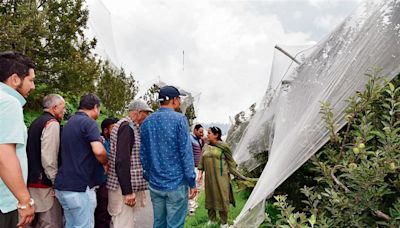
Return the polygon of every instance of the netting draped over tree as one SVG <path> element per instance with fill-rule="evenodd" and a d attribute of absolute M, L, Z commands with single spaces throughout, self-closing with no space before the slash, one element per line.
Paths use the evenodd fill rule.
<path fill-rule="evenodd" d="M 262 164 L 263 160 L 258 158 L 257 154 L 267 153 L 270 149 L 273 138 L 274 125 L 273 127 L 276 106 L 278 99 L 274 99 L 281 96 L 279 94 L 287 92 L 288 83 L 293 79 L 294 69 L 299 65 L 293 61 L 280 51 L 275 49 L 270 78 L 267 90 L 258 106 L 256 113 L 249 120 L 245 130 L 245 135 L 242 131 L 237 134 L 242 136 L 235 147 L 235 151 L 234 155 L 235 159 L 241 167 L 249 171 L 250 171 Z M 311 52 L 314 48 L 314 47 L 308 45 L 290 46 L 284 46 L 280 45 L 282 48 L 298 60 L 302 62 Z M 238 131 L 243 127 L 241 125 Z"/>
<path fill-rule="evenodd" d="M 243 164 L 251 157 L 247 155 L 253 151 L 269 151 L 268 162 L 257 184 L 242 211 L 235 221 L 235 227 L 257 227 L 264 219 L 264 201 L 275 189 L 316 152 L 329 140 L 328 132 L 319 113 L 321 102 L 329 102 L 334 110 L 336 125 L 345 126 L 344 110 L 347 104 L 346 99 L 363 89 L 369 78 L 364 74 L 376 66 L 383 69 L 381 73 L 390 79 L 400 72 L 400 2 L 395 0 L 381 1 L 364 1 L 351 16 L 347 17 L 325 40 L 318 43 L 301 65 L 296 68 L 281 82 L 282 74 L 278 80 L 272 79 L 270 83 L 270 88 L 264 98 L 264 104 L 260 106 L 250 123 L 240 143 L 236 148 L 234 156 Z M 249 162 L 250 169 L 258 164 Z M 260 143 L 254 140 L 265 142 Z"/>

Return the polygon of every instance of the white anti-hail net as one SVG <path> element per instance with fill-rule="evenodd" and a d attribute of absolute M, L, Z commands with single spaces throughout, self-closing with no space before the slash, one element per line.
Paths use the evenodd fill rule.
<path fill-rule="evenodd" d="M 263 222 L 265 199 L 284 181 L 304 163 L 329 140 L 328 133 L 319 113 L 321 102 L 329 102 L 334 110 L 336 125 L 341 126 L 345 125 L 344 110 L 347 104 L 346 99 L 363 89 L 368 79 L 364 74 L 376 65 L 384 70 L 380 73 L 391 79 L 400 72 L 400 0 L 394 0 L 380 1 L 372 0 L 363 2 L 355 11 L 324 40 L 318 43 L 310 54 L 301 65 L 294 69 L 287 80 L 274 80 L 279 91 L 273 91 L 266 95 L 265 100 L 269 104 L 263 110 L 262 106 L 254 117 L 254 124 L 250 123 L 240 144 L 235 151 L 235 157 L 243 163 L 250 150 L 269 151 L 268 161 L 258 182 L 241 212 L 235 222 L 234 227 L 257 227 Z M 250 139 L 264 140 L 266 143 L 255 143 Z"/>

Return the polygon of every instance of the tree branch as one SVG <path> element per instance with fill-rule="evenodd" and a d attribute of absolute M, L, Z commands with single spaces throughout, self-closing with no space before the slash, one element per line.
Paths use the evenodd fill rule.
<path fill-rule="evenodd" d="M 331 176 L 335 183 L 345 190 L 345 193 L 347 193 L 351 191 L 342 183 L 338 180 L 334 174 L 338 168 L 342 168 L 344 166 L 340 165 L 336 165 L 336 167 L 335 165 L 331 171 Z"/>
<path fill-rule="evenodd" d="M 389 215 L 388 217 L 388 215 L 384 213 L 379 210 L 375 210 L 377 211 L 373 211 L 373 215 L 379 218 L 381 218 L 387 221 L 389 221 L 391 219 Z"/>

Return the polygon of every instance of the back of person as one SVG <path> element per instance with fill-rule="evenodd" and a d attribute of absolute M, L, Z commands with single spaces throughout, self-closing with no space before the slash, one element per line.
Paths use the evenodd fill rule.
<path fill-rule="evenodd" d="M 94 131 L 98 131 L 94 120 L 90 119 L 84 112 L 78 112 L 73 116 L 72 116 L 63 128 L 61 139 L 61 156 L 62 162 L 56 179 L 55 188 L 60 190 L 84 192 L 87 186 L 92 187 L 99 184 L 100 180 L 97 178 L 93 179 L 93 177 L 98 177 L 97 172 L 99 164 L 94 155 L 91 147 L 90 142 L 100 135 L 98 134 L 93 134 Z"/>
<path fill-rule="evenodd" d="M 64 209 L 65 223 L 66 227 L 81 227 L 94 228 L 94 214 L 97 203 L 95 189 L 101 183 L 99 178 L 98 171 L 100 164 L 104 165 L 105 170 L 108 170 L 106 150 L 103 145 L 98 127 L 95 120 L 100 116 L 100 100 L 95 94 L 89 93 L 81 96 L 78 110 L 73 117 L 71 117 L 66 125 L 63 129 L 61 139 L 61 165 L 55 183 L 55 195 Z"/>
<path fill-rule="evenodd" d="M 184 223 L 187 211 L 188 198 L 193 198 L 197 193 L 195 178 L 193 155 L 187 118 L 183 114 L 175 112 L 180 109 L 181 101 L 181 94 L 178 89 L 172 86 L 165 86 L 160 89 L 159 93 L 160 109 L 145 120 L 140 129 L 141 133 L 140 159 L 143 167 L 143 176 L 149 183 L 150 194 L 153 206 L 154 222 L 154 227 L 184 227 Z"/>
<path fill-rule="evenodd" d="M 181 140 L 190 140 L 189 137 L 182 135 L 178 135 L 188 130 L 189 129 L 182 131 L 182 128 L 186 128 L 187 124 L 185 124 L 186 118 L 183 114 L 161 108 L 161 109 L 148 117 L 144 122 L 141 129 L 148 129 L 144 133 L 142 140 L 148 140 L 156 143 L 145 144 L 151 146 L 148 150 L 152 151 L 151 162 L 155 167 L 160 167 L 157 169 L 151 169 L 151 173 L 149 173 L 149 183 L 151 187 L 161 190 L 173 190 L 173 186 L 177 186 L 184 181 L 184 171 L 182 165 L 178 162 L 180 159 L 179 149 L 180 141 Z M 188 141 L 187 145 L 191 145 L 189 141 Z M 172 169 L 175 172 L 171 172 Z"/>

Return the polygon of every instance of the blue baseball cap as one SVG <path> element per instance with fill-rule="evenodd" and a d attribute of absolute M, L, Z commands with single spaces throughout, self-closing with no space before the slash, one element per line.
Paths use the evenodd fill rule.
<path fill-rule="evenodd" d="M 173 99 L 174 98 L 180 96 L 186 96 L 186 94 L 181 92 L 176 88 L 173 86 L 165 86 L 161 88 L 159 92 L 159 96 L 158 101 L 161 102 Z"/>

